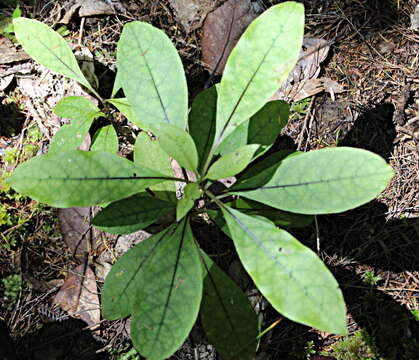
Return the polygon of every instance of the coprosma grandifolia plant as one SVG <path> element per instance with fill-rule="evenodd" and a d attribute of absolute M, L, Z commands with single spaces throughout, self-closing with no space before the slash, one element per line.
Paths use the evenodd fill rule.
<path fill-rule="evenodd" d="M 201 323 L 208 337 L 225 359 L 254 359 L 259 331 L 257 317 L 247 298 L 200 248 L 191 231 L 190 218 L 206 213 L 232 240 L 243 265 L 260 291 L 277 311 L 292 320 L 331 333 L 343 334 L 347 332 L 344 300 L 336 280 L 316 254 L 281 227 L 305 224 L 315 214 L 339 213 L 373 200 L 388 184 L 393 176 L 393 170 L 382 158 L 368 151 L 349 147 L 327 148 L 306 153 L 282 151 L 254 162 L 271 147 L 280 131 L 286 125 L 289 108 L 285 101 L 268 101 L 297 62 L 303 38 L 304 20 L 303 5 L 292 2 L 284 2 L 267 10 L 248 27 L 229 57 L 220 83 L 198 94 L 188 112 L 188 93 L 181 61 L 169 38 L 161 31 L 146 23 L 135 21 L 125 25 L 117 49 L 117 74 L 113 93 L 122 88 L 126 98 L 106 99 L 143 130 L 136 139 L 133 162 L 117 155 L 118 139 L 112 127 L 102 128 L 95 138 L 91 151 L 77 150 L 95 118 L 101 116 L 100 109 L 83 97 L 62 98 L 54 110 L 57 115 L 73 119 L 71 124 L 62 127 L 52 141 L 48 154 L 36 157 L 19 166 L 7 181 L 17 191 L 55 207 L 89 206 L 100 205 L 104 207 L 93 219 L 94 226 L 115 234 L 127 234 L 144 228 L 171 212 L 176 213 L 176 221 L 126 252 L 113 266 L 105 281 L 102 293 L 102 308 L 104 317 L 111 320 L 131 316 L 131 338 L 138 351 L 148 359 L 165 359 L 180 347 L 200 314 Z M 18 41 L 36 61 L 54 71 L 78 81 L 102 100 L 83 75 L 67 43 L 47 26 L 34 20 L 16 18 L 13 23 Z M 236 175 L 238 179 L 232 187 L 216 193 L 211 185 L 218 180 Z M 171 157 L 190 174 L 189 178 L 175 178 L 170 168 Z M 176 181 L 185 183 L 181 200 L 175 197 Z"/>

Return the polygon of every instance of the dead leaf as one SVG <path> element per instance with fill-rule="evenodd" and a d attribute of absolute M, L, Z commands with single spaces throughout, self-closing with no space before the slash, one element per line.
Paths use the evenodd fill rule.
<path fill-rule="evenodd" d="M 10 40 L 4 37 L 0 37 L 0 64 L 6 64 L 25 60 L 30 59 L 29 55 L 27 54 L 22 50 L 17 50 L 16 48 Z"/>
<path fill-rule="evenodd" d="M 240 37 L 248 26 L 257 16 L 251 4 L 248 0 L 229 0 L 208 15 L 204 23 L 201 39 L 202 53 L 202 60 L 211 72 L 216 69 L 216 74 L 222 74 L 228 57 L 231 51 L 238 41 Z"/>
<path fill-rule="evenodd" d="M 327 40 L 305 37 L 304 36 L 302 49 L 300 52 L 299 60 L 294 68 L 290 73 L 286 81 L 273 96 L 270 100 L 279 100 L 298 101 L 316 94 L 324 90 L 323 83 L 317 79 L 321 69 L 320 66 L 321 62 L 325 60 L 328 54 L 330 46 Z"/>
<path fill-rule="evenodd" d="M 82 262 L 87 251 L 87 240 L 90 235 L 91 237 L 93 249 L 96 245 L 96 240 L 93 234 L 93 228 L 90 228 L 90 207 L 73 207 L 71 208 L 66 208 L 58 209 L 58 217 L 61 231 L 64 241 L 78 261 Z"/>
<path fill-rule="evenodd" d="M 64 24 L 68 24 L 71 20 L 74 14 L 78 13 L 79 17 L 85 17 L 103 15 L 110 15 L 115 14 L 115 10 L 122 12 L 126 11 L 123 5 L 117 1 L 92 0 L 75 0 L 59 22 L 59 23 Z"/>
<path fill-rule="evenodd" d="M 209 12 L 213 10 L 217 5 L 218 1 L 210 0 L 169 0 L 169 2 L 176 15 L 176 19 L 184 28 L 187 34 L 188 33 L 200 27 L 205 18 Z"/>
<path fill-rule="evenodd" d="M 84 265 L 79 265 L 71 272 L 58 292 L 53 299 L 53 305 L 58 305 L 72 317 L 81 319 L 91 326 L 100 322 L 100 308 L 98 292 L 95 276 L 91 268 L 87 266 L 84 272 Z"/>

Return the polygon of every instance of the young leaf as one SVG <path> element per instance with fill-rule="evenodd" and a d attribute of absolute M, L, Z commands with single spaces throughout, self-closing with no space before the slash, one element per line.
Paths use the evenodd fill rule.
<path fill-rule="evenodd" d="M 36 20 L 20 17 L 13 20 L 14 29 L 17 40 L 31 57 L 40 64 L 57 73 L 68 77 L 75 80 L 86 87 L 94 93 L 96 92 L 84 76 L 79 67 L 77 61 L 68 44 L 59 34 L 54 31 L 47 25 Z"/>
<path fill-rule="evenodd" d="M 139 117 L 135 114 L 133 109 L 126 98 L 119 98 L 115 99 L 108 99 L 107 102 L 108 102 L 115 106 L 118 110 L 120 112 L 131 122 L 137 126 L 141 129 L 146 130 L 146 128 L 143 124 L 139 119 Z"/>
<path fill-rule="evenodd" d="M 196 320 L 199 310 L 202 294 L 202 280 L 200 259 L 189 224 L 184 220 L 179 225 L 172 237 L 159 246 L 141 271 L 141 289 L 133 304 L 133 316 L 131 326 L 131 334 L 134 345 L 144 357 L 149 359 L 162 360 L 173 354 L 184 342 Z"/>
<path fill-rule="evenodd" d="M 62 99 L 57 103 L 53 110 L 56 115 L 64 118 L 77 119 L 83 119 L 93 117 L 105 116 L 99 109 L 96 105 L 86 98 L 82 96 L 70 96 Z"/>
<path fill-rule="evenodd" d="M 315 217 L 309 215 L 297 214 L 276 209 L 258 202 L 251 200 L 243 198 L 239 198 L 232 203 L 232 207 L 248 215 L 257 216 L 261 216 L 267 218 L 272 221 L 275 225 L 288 228 L 303 227 L 310 225 Z"/>
<path fill-rule="evenodd" d="M 151 196 L 145 193 L 140 193 L 125 199 L 120 200 L 112 203 L 106 207 L 94 217 L 92 224 L 96 227 L 104 231 L 114 234 L 128 234 L 143 229 L 175 209 L 175 204 L 170 202 L 164 201 Z"/>
<path fill-rule="evenodd" d="M 153 133 L 158 137 L 160 146 L 165 152 L 176 160 L 181 166 L 193 171 L 196 172 L 198 161 L 198 156 L 196 148 L 192 138 L 185 130 L 170 124 L 158 123 L 150 126 Z"/>
<path fill-rule="evenodd" d="M 184 193 L 184 197 L 177 202 L 176 215 L 176 220 L 179 221 L 192 209 L 195 201 L 197 199 L 201 196 L 201 192 L 197 183 L 190 183 L 185 186 L 185 187 L 183 191 Z"/>
<path fill-rule="evenodd" d="M 299 242 L 286 231 L 278 229 L 271 222 L 243 214 L 231 208 L 225 207 L 222 210 L 239 256 L 245 268 L 252 278 L 259 289 L 275 309 L 285 316 L 294 321 L 314 327 L 320 330 L 338 334 L 346 334 L 346 310 L 342 294 L 336 281 L 331 273 L 315 253 Z"/>
<path fill-rule="evenodd" d="M 65 151 L 75 150 L 79 148 L 82 144 L 85 138 L 88 133 L 92 123 L 94 119 L 93 115 L 92 117 L 88 118 L 82 119 L 77 118 L 72 120 L 70 124 L 66 124 L 61 127 L 54 136 L 49 146 L 48 153 L 60 152 Z"/>
<path fill-rule="evenodd" d="M 255 158 L 260 156 L 266 152 L 274 143 L 283 127 L 285 127 L 287 123 L 289 115 L 289 105 L 284 101 L 279 100 L 266 103 L 257 113 L 252 116 L 250 120 L 246 120 L 239 125 L 236 129 L 225 138 L 216 150 L 216 154 L 224 154 L 233 151 L 241 145 L 250 144 L 257 144 L 261 145 L 254 155 Z"/>
<path fill-rule="evenodd" d="M 146 23 L 135 21 L 124 26 L 117 48 L 117 65 L 121 83 L 125 94 L 135 113 L 148 129 L 152 124 L 159 123 L 170 124 L 182 129 L 186 129 L 188 105 L 186 80 L 180 58 L 174 46 L 164 32 Z"/>
<path fill-rule="evenodd" d="M 193 139 L 197 148 L 199 163 L 199 170 L 200 170 L 209 154 L 211 148 L 214 140 L 215 130 L 215 125 L 217 96 L 216 85 L 203 91 L 197 95 L 193 102 L 189 115 L 189 132 Z"/>
<path fill-rule="evenodd" d="M 95 133 L 93 140 L 93 144 L 91 147 L 91 151 L 100 151 L 112 153 L 114 154 L 118 152 L 119 148 L 118 139 L 117 133 L 112 125 L 108 125 L 101 128 Z"/>
<path fill-rule="evenodd" d="M 236 175 L 236 174 L 245 169 L 251 160 L 256 150 L 258 149 L 259 145 L 252 144 L 254 145 L 245 145 L 240 147 L 234 151 L 226 154 L 219 159 L 210 167 L 206 176 L 208 178 L 214 180 L 225 178 Z"/>
<path fill-rule="evenodd" d="M 173 171 L 171 165 L 171 160 L 168 154 L 161 148 L 159 139 L 151 139 L 149 135 L 145 132 L 142 132 L 138 134 L 135 144 L 134 153 L 134 161 L 135 163 L 156 171 L 168 176 L 173 176 Z M 165 198 L 162 200 L 176 200 L 176 187 L 174 182 L 165 182 L 151 187 L 150 190 L 162 192 L 166 196 L 168 192 L 174 194 L 173 198 Z"/>
<path fill-rule="evenodd" d="M 39 201 L 55 207 L 90 206 L 109 202 L 125 198 L 159 182 L 165 181 L 166 177 L 162 174 L 133 163 L 128 160 L 113 154 L 98 152 L 75 151 L 61 152 L 37 156 L 17 167 L 12 176 L 6 182 L 17 191 Z"/>
<path fill-rule="evenodd" d="M 303 153 L 298 151 L 290 150 L 281 150 L 267 157 L 261 161 L 250 167 L 242 174 L 234 185 L 230 189 L 230 191 L 234 191 L 243 189 L 254 188 L 258 188 L 264 186 L 273 176 L 280 165 L 282 160 L 286 158 L 298 155 Z"/>
<path fill-rule="evenodd" d="M 214 345 L 224 360 L 253 360 L 255 356 L 257 344 L 258 326 L 258 318 L 247 297 L 233 281 L 205 254 L 201 252 L 205 270 L 204 283 L 204 289 L 200 313 L 201 321 L 209 342 Z"/>
<path fill-rule="evenodd" d="M 279 209 L 302 214 L 322 214 L 342 212 L 361 205 L 375 198 L 389 183 L 394 174 L 392 168 L 380 156 L 362 149 L 340 147 L 342 148 L 325 148 L 284 159 L 269 180 L 259 188 L 243 187 L 239 190 L 234 189 L 234 193 Z"/>
<path fill-rule="evenodd" d="M 297 61 L 303 39 L 304 23 L 304 5 L 293 2 L 285 2 L 270 8 L 251 23 L 229 56 L 218 91 L 216 135 L 216 146 L 241 123 L 257 112 L 268 100 L 285 80 Z"/>

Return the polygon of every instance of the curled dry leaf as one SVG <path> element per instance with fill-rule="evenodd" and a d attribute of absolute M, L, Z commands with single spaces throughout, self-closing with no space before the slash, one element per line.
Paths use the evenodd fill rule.
<path fill-rule="evenodd" d="M 30 58 L 23 50 L 17 50 L 16 48 L 10 40 L 6 38 L 2 37 L 0 37 L 0 64 L 6 64 L 20 61 L 27 60 Z"/>
<path fill-rule="evenodd" d="M 117 1 L 92 0 L 77 0 L 70 4 L 68 9 L 62 18 L 58 23 L 64 24 L 68 24 L 75 13 L 78 12 L 79 17 L 84 17 L 102 15 L 109 15 L 114 14 L 116 10 L 124 12 L 126 11 L 122 4 Z"/>
<path fill-rule="evenodd" d="M 202 53 L 202 59 L 210 71 L 216 70 L 216 74 L 221 74 L 225 66 L 228 57 L 230 53 L 247 27 L 257 16 L 249 0 L 229 0 L 208 15 L 204 23 L 201 39 Z"/>
<path fill-rule="evenodd" d="M 81 319 L 91 326 L 100 322 L 100 308 L 98 292 L 94 273 L 88 265 L 84 270 L 84 265 L 80 265 L 73 269 L 56 295 L 53 300 L 53 305 L 58 305 L 72 317 Z"/>

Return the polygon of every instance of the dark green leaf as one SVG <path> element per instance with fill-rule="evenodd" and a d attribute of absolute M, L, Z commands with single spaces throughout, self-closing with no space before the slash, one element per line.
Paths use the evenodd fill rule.
<path fill-rule="evenodd" d="M 200 170 L 208 156 L 213 143 L 215 134 L 216 109 L 217 97 L 216 87 L 214 86 L 203 91 L 194 99 L 189 116 L 189 132 L 193 139 L 197 148 L 199 163 L 199 170 Z"/>
<path fill-rule="evenodd" d="M 115 234 L 128 234 L 143 229 L 175 209 L 175 204 L 155 198 L 145 193 L 141 193 L 112 203 L 105 208 L 94 217 L 92 224 L 96 227 L 104 231 Z"/>
<path fill-rule="evenodd" d="M 256 352 L 258 329 L 258 318 L 247 297 L 233 281 L 209 258 L 206 254 L 202 253 L 205 270 L 204 285 L 204 294 L 201 306 L 200 315 L 202 324 L 210 343 L 214 345 L 224 360 L 253 360 Z"/>

